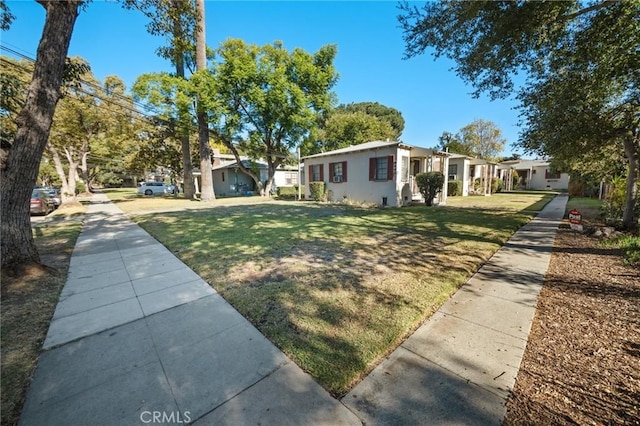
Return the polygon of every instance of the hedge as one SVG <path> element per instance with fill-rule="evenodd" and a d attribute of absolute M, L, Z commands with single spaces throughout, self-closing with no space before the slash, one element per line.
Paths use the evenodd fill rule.
<path fill-rule="evenodd" d="M 463 192 L 463 182 L 459 180 L 449 180 L 448 183 L 448 196 L 462 196 Z"/>
<path fill-rule="evenodd" d="M 310 182 L 309 185 L 310 194 L 312 199 L 316 201 L 322 201 L 324 200 L 325 192 L 325 183 L 322 181 L 318 181 L 316 182 Z"/>

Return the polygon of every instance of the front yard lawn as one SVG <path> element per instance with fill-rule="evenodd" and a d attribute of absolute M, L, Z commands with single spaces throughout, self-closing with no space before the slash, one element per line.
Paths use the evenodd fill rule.
<path fill-rule="evenodd" d="M 335 204 L 297 203 L 263 204 L 138 215 L 134 219 L 205 279 L 266 336 L 335 396 L 343 395 L 426 319 L 454 292 L 521 226 L 533 216 L 532 209 L 539 209 L 553 196 L 548 194 L 509 195 L 521 207 L 509 209 L 495 197 L 497 208 L 425 207 L 366 209 Z"/>

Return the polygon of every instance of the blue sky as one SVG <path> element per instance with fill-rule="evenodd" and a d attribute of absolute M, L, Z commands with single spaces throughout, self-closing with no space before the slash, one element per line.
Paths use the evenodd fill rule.
<path fill-rule="evenodd" d="M 475 100 L 470 94 L 472 90 L 450 70 L 453 63 L 443 58 L 435 60 L 429 55 L 403 60 L 404 45 L 397 19 L 397 1 L 206 1 L 207 44 L 214 49 L 227 38 L 241 38 L 247 42 L 261 45 L 280 40 L 288 50 L 297 46 L 313 53 L 326 44 L 337 44 L 338 50 L 335 65 L 340 77 L 335 89 L 339 103 L 373 101 L 395 108 L 402 112 L 406 125 L 401 139 L 408 144 L 426 147 L 436 146 L 443 131 L 455 132 L 478 117 L 493 121 L 500 127 L 507 141 L 504 156 L 517 151 L 510 146 L 518 137 L 516 102 L 512 100 L 489 101 L 486 96 Z M 148 34 L 145 27 L 147 20 L 140 12 L 125 10 L 116 2 L 94 0 L 77 18 L 68 56 L 80 56 L 88 60 L 96 77 L 101 80 L 110 75 L 117 75 L 129 86 L 143 73 L 173 70 L 170 63 L 156 56 L 156 49 L 165 44 L 165 40 Z M 10 30 L 1 34 L 2 44 L 31 57 L 35 56 L 45 17 L 44 8 L 34 1 L 6 0 L 16 18 Z"/>

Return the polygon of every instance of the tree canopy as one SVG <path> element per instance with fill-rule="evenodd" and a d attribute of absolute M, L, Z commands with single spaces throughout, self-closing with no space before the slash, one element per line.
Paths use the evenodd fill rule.
<path fill-rule="evenodd" d="M 455 135 L 447 131 L 443 132 L 439 139 L 440 144 L 439 148 L 453 153 L 476 157 L 489 160 L 495 160 L 504 147 L 506 140 L 503 138 L 501 129 L 494 123 L 490 121 L 481 119 L 477 119 L 462 128 Z"/>
<path fill-rule="evenodd" d="M 362 102 L 358 103 L 342 104 L 328 111 L 325 115 L 321 116 L 318 125 L 305 140 L 302 146 L 302 155 L 310 155 L 342 148 L 375 140 L 399 140 L 404 128 L 405 122 L 400 111 L 376 102 Z"/>
<path fill-rule="evenodd" d="M 430 48 L 436 57 L 445 56 L 455 60 L 455 73 L 475 87 L 475 96 L 485 91 L 494 99 L 517 95 L 523 128 L 517 144 L 529 152 L 552 156 L 556 162 L 578 166 L 591 155 L 595 156 L 617 146 L 624 149 L 627 166 L 627 199 L 623 219 L 624 227 L 637 227 L 638 174 L 640 151 L 640 1 L 619 2 L 605 0 L 591 3 L 575 0 L 560 2 L 528 2 L 494 1 L 465 2 L 447 1 L 432 3 L 419 7 L 405 3 L 401 5 L 400 23 L 404 31 L 407 57 L 423 54 Z M 517 74 L 525 74 L 526 80 L 514 83 Z"/>
<path fill-rule="evenodd" d="M 287 51 L 281 42 L 260 46 L 248 44 L 238 39 L 229 39 L 221 44 L 220 48 L 216 51 L 218 59 L 209 72 L 194 75 L 196 87 L 209 112 L 209 121 L 217 141 L 224 143 L 238 159 L 240 149 L 252 159 L 266 161 L 268 168 L 268 179 L 264 183 L 255 172 L 238 162 L 245 173 L 252 177 L 260 189 L 266 183 L 264 190 L 268 194 L 276 168 L 284 162 L 314 127 L 319 115 L 331 108 L 335 95 L 331 90 L 337 80 L 337 75 L 333 63 L 337 50 L 335 45 L 322 46 L 316 53 L 311 54 L 299 48 Z"/>

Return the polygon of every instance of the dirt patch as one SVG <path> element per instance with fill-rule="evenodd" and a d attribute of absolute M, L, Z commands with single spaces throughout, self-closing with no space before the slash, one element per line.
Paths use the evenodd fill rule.
<path fill-rule="evenodd" d="M 621 250 L 599 246 L 597 238 L 575 233 L 568 229 L 559 229 L 547 276 L 539 298 L 538 305 L 531 332 L 512 396 L 507 405 L 508 411 L 503 424 L 640 424 L 640 268 L 624 266 Z"/>

